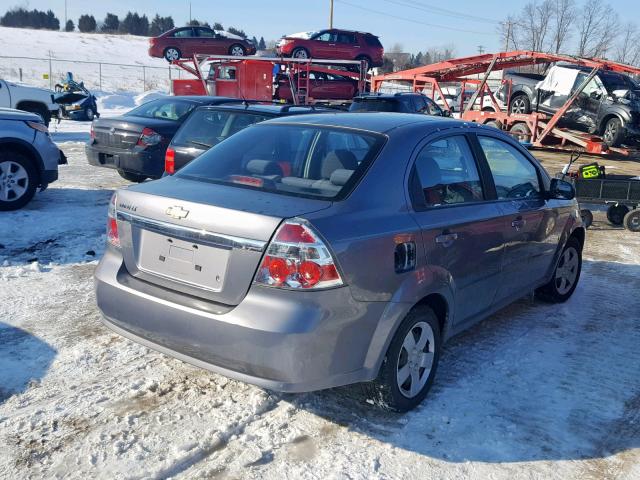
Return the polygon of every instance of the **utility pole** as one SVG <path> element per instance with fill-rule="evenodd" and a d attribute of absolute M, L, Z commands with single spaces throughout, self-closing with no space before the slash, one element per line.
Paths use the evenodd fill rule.
<path fill-rule="evenodd" d="M 192 5 L 190 1 L 189 3 L 189 25 L 191 25 L 192 19 Z"/>
<path fill-rule="evenodd" d="M 478 52 L 479 54 L 483 54 L 485 51 L 485 49 L 483 45 L 478 45 Z"/>
<path fill-rule="evenodd" d="M 64 11 L 65 23 L 65 27 L 64 27 L 66 30 L 66 25 L 68 20 L 67 19 L 67 0 L 65 0 Z"/>
<path fill-rule="evenodd" d="M 333 20 L 334 4 L 334 0 L 330 0 L 330 9 L 329 24 L 329 28 L 332 29 L 333 27 Z"/>
<path fill-rule="evenodd" d="M 511 34 L 512 27 L 512 23 L 514 22 L 508 21 L 507 24 L 507 32 L 505 42 L 505 47 L 504 51 L 507 52 L 509 49 L 509 42 Z"/>

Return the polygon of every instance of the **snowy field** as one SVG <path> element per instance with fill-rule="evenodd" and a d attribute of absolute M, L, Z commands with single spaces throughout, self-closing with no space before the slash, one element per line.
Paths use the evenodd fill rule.
<path fill-rule="evenodd" d="M 198 369 L 121 338 L 103 326 L 94 300 L 92 274 L 103 249 L 107 204 L 112 190 L 125 184 L 115 171 L 88 166 L 81 143 L 88 138 L 88 124 L 64 122 L 52 134 L 70 160 L 60 171 L 61 179 L 21 211 L 0 215 L 0 479 L 49 478 L 161 479 L 165 478 L 348 479 L 639 479 L 640 471 L 640 235 L 610 227 L 598 213 L 594 227 L 589 230 L 582 281 L 571 301 L 558 307 L 524 299 L 447 344 L 432 393 L 419 409 L 405 415 L 390 414 L 366 405 L 353 387 L 300 395 L 285 395 L 266 391 Z"/>

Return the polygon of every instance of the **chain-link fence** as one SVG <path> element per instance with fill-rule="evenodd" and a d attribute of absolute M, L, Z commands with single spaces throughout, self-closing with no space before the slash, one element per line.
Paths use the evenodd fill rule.
<path fill-rule="evenodd" d="M 51 58 L 17 57 L 0 56 L 0 78 L 6 80 L 25 83 L 30 85 L 53 89 L 55 85 L 66 77 L 67 72 L 72 72 L 76 81 L 82 81 L 89 90 L 107 92 L 130 91 L 134 92 L 152 90 L 171 91 L 171 79 L 179 79 L 188 75 L 182 69 L 169 65 L 165 67 L 142 65 L 70 60 Z"/>

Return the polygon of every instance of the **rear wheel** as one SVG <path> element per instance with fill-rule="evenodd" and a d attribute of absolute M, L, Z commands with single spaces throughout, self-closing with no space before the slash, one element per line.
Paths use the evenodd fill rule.
<path fill-rule="evenodd" d="M 378 376 L 374 381 L 364 385 L 368 399 L 372 399 L 375 404 L 394 411 L 405 412 L 417 406 L 426 396 L 433 382 L 438 364 L 441 344 L 439 322 L 433 310 L 427 306 L 418 306 L 410 312 L 401 324 L 392 340 Z"/>
<path fill-rule="evenodd" d="M 515 123 L 509 131 L 512 136 L 517 140 L 522 143 L 526 143 L 530 142 L 531 138 L 531 131 L 526 123 Z"/>
<path fill-rule="evenodd" d="M 229 49 L 229 55 L 234 56 L 244 56 L 246 55 L 246 51 L 244 47 L 242 45 L 238 44 L 233 44 Z"/>
<path fill-rule="evenodd" d="M 511 102 L 510 109 L 511 113 L 516 114 L 527 114 L 531 112 L 530 101 L 526 94 L 521 94 L 514 96 Z"/>
<path fill-rule="evenodd" d="M 501 122 L 494 120 L 490 120 L 484 123 L 484 125 L 488 126 L 493 127 L 500 130 L 502 129 L 502 125 Z"/>
<path fill-rule="evenodd" d="M 370 58 L 368 56 L 364 55 L 357 56 L 355 60 L 360 61 L 365 63 L 364 68 L 364 72 L 368 72 L 369 69 L 372 62 Z"/>
<path fill-rule="evenodd" d="M 585 228 L 589 228 L 592 225 L 593 221 L 593 215 L 591 211 L 587 209 L 582 209 L 580 212 L 581 218 Z"/>
<path fill-rule="evenodd" d="M 582 262 L 582 249 L 579 241 L 574 237 L 570 237 L 567 242 L 562 252 L 551 281 L 536 291 L 537 295 L 544 300 L 556 303 L 564 302 L 570 298 L 577 286 L 580 277 Z"/>
<path fill-rule="evenodd" d="M 22 153 L 11 149 L 9 149 L 0 153 L 0 211 L 16 210 L 26 205 L 34 197 L 38 182 L 38 173 L 31 159 Z"/>
<path fill-rule="evenodd" d="M 168 62 L 172 62 L 180 59 L 181 58 L 181 54 L 180 50 L 176 47 L 169 47 L 165 49 L 164 53 L 164 57 Z"/>
<path fill-rule="evenodd" d="M 618 204 L 616 205 L 611 205 L 607 210 L 606 214 L 608 221 L 612 224 L 616 226 L 622 226 L 624 221 L 625 217 L 629 211 L 629 209 L 626 205 Z"/>
<path fill-rule="evenodd" d="M 623 221 L 624 225 L 629 231 L 636 232 L 640 232 L 640 209 L 635 209 L 628 212 L 625 216 Z"/>
<path fill-rule="evenodd" d="M 120 169 L 117 170 L 120 176 L 126 180 L 133 182 L 140 183 L 147 179 L 147 177 L 143 175 L 125 171 Z"/>
<path fill-rule="evenodd" d="M 310 58 L 309 52 L 304 48 L 302 47 L 297 47 L 299 48 L 295 48 L 292 52 L 292 58 L 302 59 L 306 59 Z"/>
<path fill-rule="evenodd" d="M 619 118 L 615 117 L 609 119 L 606 123 L 604 128 L 603 137 L 604 143 L 611 147 L 615 147 L 619 146 L 623 143 L 625 135 L 622 123 Z"/>
<path fill-rule="evenodd" d="M 85 116 L 87 120 L 91 121 L 94 119 L 95 115 L 95 113 L 91 107 L 87 107 L 85 110 Z"/>
<path fill-rule="evenodd" d="M 49 126 L 51 119 L 51 113 L 46 106 L 42 104 L 32 103 L 24 103 L 19 105 L 17 109 L 29 112 L 34 113 L 40 116 L 47 127 Z"/>

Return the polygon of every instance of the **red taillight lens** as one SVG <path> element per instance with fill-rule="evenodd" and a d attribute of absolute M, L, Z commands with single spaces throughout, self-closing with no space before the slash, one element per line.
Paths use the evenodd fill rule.
<path fill-rule="evenodd" d="M 95 135 L 94 124 L 92 123 L 90 127 L 90 137 L 91 139 L 95 139 Z"/>
<path fill-rule="evenodd" d="M 255 279 L 256 283 L 278 287 L 296 289 L 316 289 L 344 285 L 329 249 L 309 224 L 301 219 L 286 220 L 279 228 L 269 246 Z"/>
<path fill-rule="evenodd" d="M 121 244 L 120 243 L 117 223 L 116 214 L 116 194 L 114 193 L 111 199 L 108 211 L 107 230 L 107 239 L 108 243 L 117 248 L 120 248 Z"/>
<path fill-rule="evenodd" d="M 174 174 L 175 172 L 175 151 L 172 147 L 168 147 L 165 156 L 165 172 L 170 175 Z"/>
<path fill-rule="evenodd" d="M 160 134 L 149 128 L 145 127 L 142 132 L 138 140 L 137 145 L 145 147 L 155 145 L 161 142 L 162 138 Z"/>

